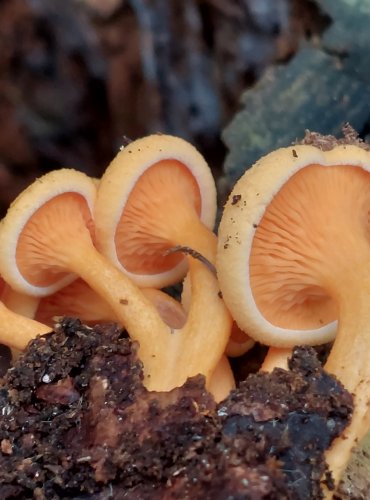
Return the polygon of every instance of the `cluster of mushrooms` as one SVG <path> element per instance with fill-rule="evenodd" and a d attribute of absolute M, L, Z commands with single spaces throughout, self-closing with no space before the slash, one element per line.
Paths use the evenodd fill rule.
<path fill-rule="evenodd" d="M 370 422 L 370 152 L 356 146 L 342 145 L 325 152 L 313 146 L 299 145 L 277 150 L 261 159 L 238 180 L 223 211 L 217 237 L 213 231 L 217 207 L 215 183 L 209 167 L 200 153 L 189 143 L 177 137 L 157 134 L 139 139 L 122 148 L 98 181 L 72 169 L 55 170 L 38 179 L 13 202 L 0 225 L 0 273 L 3 278 L 0 308 L 0 341 L 16 351 L 24 349 L 32 338 L 50 331 L 56 316 L 73 314 L 88 323 L 115 321 L 124 327 L 139 347 L 139 355 L 144 367 L 145 384 L 149 390 L 166 391 L 182 384 L 188 377 L 201 373 L 205 375 L 208 389 L 220 400 L 235 386 L 227 355 L 241 355 L 257 341 L 270 346 L 262 370 L 284 367 L 293 347 L 304 344 L 316 345 L 334 341 L 326 366 L 327 371 L 337 376 L 355 397 L 354 415 L 344 437 L 338 438 L 326 456 L 336 482 L 340 478 L 353 446 L 369 430 Z M 164 292 L 164 288 L 184 279 L 181 302 Z"/>

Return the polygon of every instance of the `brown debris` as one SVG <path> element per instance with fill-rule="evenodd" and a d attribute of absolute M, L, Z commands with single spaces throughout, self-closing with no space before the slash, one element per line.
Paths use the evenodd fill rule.
<path fill-rule="evenodd" d="M 310 145 L 314 146 L 324 151 L 330 150 L 339 145 L 355 145 L 362 148 L 366 150 L 370 150 L 370 145 L 363 141 L 359 136 L 356 130 L 347 122 L 342 128 L 343 137 L 337 138 L 332 135 L 323 135 L 317 132 L 314 132 L 307 130 L 305 136 L 302 140 L 297 142 L 297 144 L 301 144 Z"/>

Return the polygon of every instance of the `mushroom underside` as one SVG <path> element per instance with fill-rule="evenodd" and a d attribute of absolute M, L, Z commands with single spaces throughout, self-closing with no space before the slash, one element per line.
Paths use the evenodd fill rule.
<path fill-rule="evenodd" d="M 77 251 L 82 242 L 93 240 L 93 223 L 91 214 L 85 198 L 78 193 L 66 192 L 52 198 L 35 211 L 25 225 L 19 237 L 16 250 L 16 262 L 21 275 L 32 285 L 38 287 L 46 287 L 64 279 L 71 274 L 71 258 Z"/>
<path fill-rule="evenodd" d="M 366 248 L 369 242 L 370 182 L 370 174 L 363 169 L 347 165 L 333 166 L 309 165 L 292 176 L 271 201 L 256 229 L 252 245 L 249 263 L 250 283 L 253 296 L 259 311 L 271 324 L 283 328 L 297 330 L 307 330 L 319 328 L 332 322 L 338 318 L 338 290 L 345 285 L 346 276 L 350 273 L 355 259 L 363 259 L 362 251 L 369 252 Z"/>
<path fill-rule="evenodd" d="M 163 160 L 148 168 L 139 178 L 130 193 L 119 220 L 114 237 L 118 258 L 122 265 L 128 272 L 136 274 L 155 274 L 167 271 L 171 269 L 185 258 L 180 254 L 167 254 L 166 251 L 180 242 L 193 240 L 191 228 L 193 221 L 200 218 L 201 206 L 201 197 L 199 187 L 193 175 L 185 165 L 176 160 Z"/>

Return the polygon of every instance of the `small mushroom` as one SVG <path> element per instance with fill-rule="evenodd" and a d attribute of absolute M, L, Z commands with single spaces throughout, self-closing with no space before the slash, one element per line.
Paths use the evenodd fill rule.
<path fill-rule="evenodd" d="M 186 274 L 187 260 L 183 253 L 167 253 L 175 246 L 187 246 L 203 255 L 209 261 L 214 262 L 217 243 L 216 235 L 212 232 L 216 215 L 216 189 L 212 174 L 202 155 L 189 143 L 180 138 L 166 135 L 151 135 L 132 142 L 119 152 L 104 173 L 99 184 L 95 210 L 96 237 L 99 250 L 113 263 L 141 286 L 161 288 L 179 281 Z"/>
<path fill-rule="evenodd" d="M 173 373 L 197 373 L 200 369 L 206 375 L 212 373 L 222 355 L 230 333 L 231 318 L 220 296 L 217 279 L 201 260 L 214 262 L 217 248 L 217 237 L 212 231 L 216 214 L 216 188 L 210 169 L 201 154 L 189 143 L 179 138 L 166 135 L 152 135 L 132 142 L 120 151 L 105 171 L 99 184 L 95 207 L 96 247 L 119 269 L 141 286 L 162 287 L 176 282 L 183 277 L 188 267 L 192 293 L 186 324 L 175 332 L 171 340 L 173 344 Z M 188 254 L 181 252 L 172 252 L 173 248 L 188 249 Z M 172 352 L 168 345 L 167 352 Z"/>
<path fill-rule="evenodd" d="M 242 176 L 235 186 L 226 205 L 220 225 L 217 264 L 219 281 L 225 302 L 241 328 L 261 343 L 281 348 L 288 348 L 298 344 L 320 344 L 335 340 L 325 368 L 338 377 L 349 391 L 355 394 L 355 408 L 352 421 L 342 439 L 337 440 L 327 456 L 335 481 L 340 477 L 354 443 L 366 433 L 370 425 L 369 401 L 370 397 L 370 223 L 370 153 L 356 146 L 339 146 L 325 153 L 312 146 L 303 145 L 292 148 L 280 149 L 264 157 Z M 235 194 L 241 196 L 235 203 Z"/>
<path fill-rule="evenodd" d="M 110 321 L 119 321 L 115 313 L 106 301 L 98 295 L 81 279 L 76 279 L 74 282 L 51 295 L 41 299 L 36 315 L 36 319 L 45 324 L 52 326 L 57 318 L 61 316 L 76 316 L 88 324 L 93 324 Z M 160 290 L 149 288 L 142 288 L 142 292 L 156 307 L 163 321 L 172 328 L 180 329 L 186 322 L 187 315 L 180 303 L 170 296 Z M 234 376 L 227 358 L 223 355 L 210 377 L 208 388 L 217 402 L 223 400 L 235 386 Z"/>

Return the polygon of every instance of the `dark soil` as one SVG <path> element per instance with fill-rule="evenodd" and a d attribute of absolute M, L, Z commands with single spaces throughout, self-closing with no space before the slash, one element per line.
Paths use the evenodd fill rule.
<path fill-rule="evenodd" d="M 25 354 L 5 376 L 0 393 L 2 411 L 0 417 L 0 498 L 37 499 L 212 499 L 322 499 L 320 481 L 326 469 L 323 454 L 334 438 L 340 434 L 348 422 L 352 409 L 352 398 L 335 379 L 323 371 L 314 351 L 309 348 L 296 348 L 288 370 L 275 369 L 273 374 L 252 374 L 218 406 L 204 388 L 204 378 L 199 376 L 189 380 L 184 386 L 167 393 L 148 393 L 142 384 L 142 367 L 136 356 L 136 345 L 112 325 L 93 329 L 82 326 L 78 320 L 66 319 L 53 333 L 32 342 Z"/>

